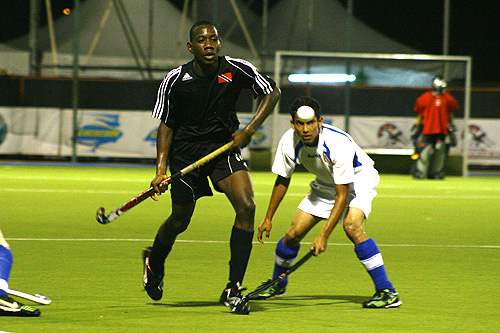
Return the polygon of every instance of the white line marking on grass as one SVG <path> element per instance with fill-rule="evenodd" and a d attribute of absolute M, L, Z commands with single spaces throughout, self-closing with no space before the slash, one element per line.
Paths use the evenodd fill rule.
<path fill-rule="evenodd" d="M 500 195 L 450 195 L 445 195 L 447 194 L 439 195 L 405 195 L 401 194 L 393 195 L 378 194 L 375 198 L 386 198 L 409 199 L 496 199 L 500 199 Z"/>
<path fill-rule="evenodd" d="M 42 193 L 52 193 L 56 194 L 59 193 L 63 194 L 68 193 L 97 194 L 120 194 L 134 196 L 141 190 L 135 191 L 101 190 L 64 189 L 38 189 L 16 188 L 5 188 L 1 191 L 10 192 L 19 192 Z M 376 198 L 386 198 L 409 199 L 464 199 L 469 200 L 478 199 L 495 200 L 500 199 L 500 195 L 455 195 L 457 194 L 429 195 L 418 194 L 412 195 L 396 194 L 392 195 L 388 194 L 378 194 Z M 296 197 L 305 197 L 306 193 L 295 193 L 291 192 L 286 194 L 287 196 Z M 270 196 L 270 193 L 255 192 L 255 196 L 262 196 L 266 197 Z M 224 196 L 224 194 L 214 192 L 215 196 Z"/>
<path fill-rule="evenodd" d="M 84 238 L 80 239 L 76 238 L 69 238 L 65 239 L 63 238 L 7 238 L 8 241 L 48 241 L 71 242 L 152 242 L 153 239 L 123 239 L 115 238 L 117 239 L 109 238 Z M 485 248 L 500 249 L 500 245 L 461 245 L 423 244 L 378 244 L 379 246 L 396 247 L 412 247 L 435 248 Z M 197 240 L 176 240 L 176 242 L 183 243 L 195 243 L 218 244 L 228 244 L 228 241 Z M 328 243 L 329 246 L 353 246 L 351 243 Z M 274 245 L 277 243 L 269 241 L 263 244 L 270 244 Z M 301 244 L 312 244 L 309 242 L 304 242 Z M 260 243 L 255 241 L 254 244 L 258 244 Z"/>
<path fill-rule="evenodd" d="M 53 193 L 55 194 L 60 193 L 64 194 L 69 193 L 95 194 L 127 194 L 133 196 L 137 195 L 138 192 L 125 191 L 107 190 L 92 190 L 70 189 L 31 189 L 21 188 L 17 189 L 11 188 L 6 188 L 1 191 L 12 192 L 19 192 L 42 193 Z"/>
<path fill-rule="evenodd" d="M 9 176 L 9 180 L 25 180 L 48 181 L 60 181 L 83 182 L 87 182 L 91 181 L 98 182 L 124 182 L 123 178 L 118 178 L 106 177 L 108 178 L 100 177 L 81 177 L 59 176 L 19 176 L 13 175 Z M 135 182 L 139 182 L 147 184 L 152 178 L 136 179 L 129 178 L 125 180 L 128 183 Z"/>

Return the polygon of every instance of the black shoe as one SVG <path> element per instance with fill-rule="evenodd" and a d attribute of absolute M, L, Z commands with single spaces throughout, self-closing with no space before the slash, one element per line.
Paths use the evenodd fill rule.
<path fill-rule="evenodd" d="M 37 317 L 41 314 L 40 310 L 27 305 L 22 305 L 24 304 L 18 302 L 11 298 L 7 294 L 7 296 L 0 297 L 0 316 L 8 316 L 31 317 Z"/>
<path fill-rule="evenodd" d="M 415 171 L 413 174 L 413 178 L 416 179 L 424 179 L 426 178 L 424 174 L 418 171 Z"/>
<path fill-rule="evenodd" d="M 149 264 L 149 260 L 151 253 L 151 247 L 147 247 L 143 249 L 142 257 L 144 266 L 143 284 L 144 288 L 151 299 L 156 301 L 161 299 L 163 294 L 163 281 L 164 273 L 156 273 L 152 271 Z"/>
<path fill-rule="evenodd" d="M 250 308 L 247 303 L 246 299 L 242 296 L 242 291 L 246 290 L 246 288 L 241 288 L 238 282 L 236 285 L 228 284 L 222 293 L 219 300 L 220 303 L 230 308 L 232 312 L 239 314 L 249 314 Z"/>
<path fill-rule="evenodd" d="M 388 289 L 381 290 L 377 290 L 373 297 L 370 300 L 363 303 L 363 308 L 382 308 L 399 307 L 402 303 L 399 298 L 399 294 L 395 291 L 391 291 Z"/>
<path fill-rule="evenodd" d="M 428 177 L 431 179 L 438 179 L 440 180 L 445 179 L 445 173 L 443 172 L 438 172 L 440 173 L 433 174 Z"/>

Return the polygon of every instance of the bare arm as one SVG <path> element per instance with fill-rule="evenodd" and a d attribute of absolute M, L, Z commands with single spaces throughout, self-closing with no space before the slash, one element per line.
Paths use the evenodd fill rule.
<path fill-rule="evenodd" d="M 280 89 L 276 87 L 270 94 L 264 96 L 259 105 L 254 116 L 248 124 L 242 130 L 238 131 L 233 134 L 233 146 L 236 147 L 242 148 L 246 146 L 250 143 L 252 136 L 257 130 L 273 110 L 280 98 L 281 94 Z"/>
<path fill-rule="evenodd" d="M 347 202 L 349 190 L 349 184 L 335 184 L 336 191 L 336 195 L 335 202 L 329 217 L 326 222 L 319 234 L 315 239 L 311 245 L 310 250 L 315 250 L 315 257 L 320 253 L 326 251 L 327 241 L 331 233 L 339 221 L 347 205 Z"/>
<path fill-rule="evenodd" d="M 277 176 L 268 207 L 266 215 L 264 219 L 261 223 L 258 229 L 258 233 L 257 237 L 260 243 L 264 243 L 262 236 L 265 231 L 266 238 L 269 238 L 272 227 L 272 219 L 275 213 L 286 193 L 290 182 L 291 178 L 285 178 L 281 176 Z"/>
<path fill-rule="evenodd" d="M 157 153 L 156 174 L 155 178 L 151 181 L 151 185 L 154 189 L 156 193 L 160 194 L 164 192 L 167 188 L 161 188 L 158 186 L 163 180 L 167 178 L 167 168 L 169 152 L 171 146 L 173 135 L 173 130 L 166 125 L 163 121 L 161 121 L 157 132 L 157 138 L 156 145 Z"/>

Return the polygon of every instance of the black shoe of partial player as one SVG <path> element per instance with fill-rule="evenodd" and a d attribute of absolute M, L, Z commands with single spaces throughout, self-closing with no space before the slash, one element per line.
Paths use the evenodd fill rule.
<path fill-rule="evenodd" d="M 16 301 L 8 296 L 2 296 L 0 299 L 0 316 L 8 316 L 31 317 L 37 317 L 41 314 L 40 310 L 27 305 L 23 305 L 23 304 Z"/>
<path fill-rule="evenodd" d="M 232 312 L 239 314 L 249 314 L 250 308 L 242 294 L 242 291 L 246 290 L 246 288 L 241 288 L 238 284 L 234 285 L 228 284 L 222 293 L 219 300 L 220 303 L 230 308 Z"/>
<path fill-rule="evenodd" d="M 147 247 L 143 249 L 142 257 L 144 266 L 143 284 L 144 288 L 151 299 L 156 301 L 161 299 L 163 294 L 163 279 L 164 273 L 156 273 L 152 271 L 149 264 L 149 260 L 151 253 L 151 247 Z"/>

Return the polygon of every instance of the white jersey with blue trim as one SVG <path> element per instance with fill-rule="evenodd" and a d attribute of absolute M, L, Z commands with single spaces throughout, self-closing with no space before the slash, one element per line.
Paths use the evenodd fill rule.
<path fill-rule="evenodd" d="M 301 164 L 311 173 L 315 175 L 320 183 L 331 185 L 338 184 L 346 184 L 353 183 L 355 179 L 355 175 L 363 170 L 374 169 L 374 162 L 354 141 L 350 135 L 336 127 L 327 124 L 323 124 L 319 136 L 318 146 L 306 146 L 293 129 L 288 130 L 282 137 L 278 146 L 273 165 L 272 172 L 286 178 L 290 178 L 295 169 L 296 165 Z"/>

